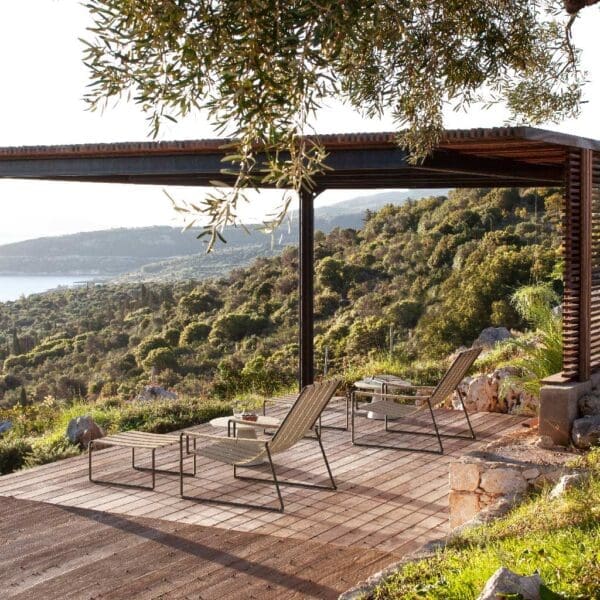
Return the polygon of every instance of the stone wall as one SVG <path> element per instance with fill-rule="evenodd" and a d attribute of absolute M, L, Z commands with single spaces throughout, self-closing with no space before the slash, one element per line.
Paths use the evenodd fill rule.
<path fill-rule="evenodd" d="M 474 453 L 464 456 L 457 462 L 450 465 L 450 493 L 449 497 L 450 519 L 450 527 L 453 529 L 473 519 L 482 511 L 488 509 L 502 501 L 513 501 L 525 493 L 530 486 L 537 486 L 547 481 L 555 481 L 562 472 L 562 468 L 555 465 L 538 465 L 521 461 L 503 460 L 496 456 L 483 453 Z"/>

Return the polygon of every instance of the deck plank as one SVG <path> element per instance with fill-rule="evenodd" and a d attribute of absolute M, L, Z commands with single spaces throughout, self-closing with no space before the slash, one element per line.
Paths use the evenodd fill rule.
<path fill-rule="evenodd" d="M 11 598 L 120 598 L 124 597 L 163 598 L 332 598 L 361 579 L 447 531 L 448 517 L 447 499 L 449 465 L 467 451 L 478 450 L 524 422 L 521 417 L 479 413 L 471 417 L 478 440 L 445 440 L 445 455 L 424 454 L 417 449 L 436 447 L 433 439 L 385 434 L 382 422 L 360 418 L 360 432 L 371 442 L 412 444 L 414 452 L 351 446 L 348 432 L 323 430 L 324 445 L 339 488 L 335 492 L 283 486 L 285 514 L 188 501 L 180 497 L 178 476 L 157 474 L 155 491 L 130 489 L 111 484 L 95 485 L 88 481 L 86 455 L 0 477 L 0 575 Z M 198 475 L 185 481 L 186 494 L 273 505 L 276 498 L 273 486 L 234 480 L 229 466 L 198 458 Z M 325 482 L 326 472 L 316 443 L 307 439 L 274 460 L 281 478 Z M 114 448 L 94 452 L 94 466 L 101 478 L 115 481 L 148 484 L 150 473 L 131 470 L 129 450 Z M 441 410 L 437 414 L 442 431 L 462 429 L 464 420 L 458 412 Z M 178 469 L 177 447 L 165 447 L 156 450 L 158 468 Z M 250 469 L 261 477 L 268 474 L 265 465 Z M 207 424 L 193 429 L 215 433 Z M 342 412 L 327 417 L 343 421 Z M 140 462 L 148 460 L 140 451 Z"/>

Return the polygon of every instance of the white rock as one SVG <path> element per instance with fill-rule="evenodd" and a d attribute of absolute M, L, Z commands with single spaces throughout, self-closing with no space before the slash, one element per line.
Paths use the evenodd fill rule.
<path fill-rule="evenodd" d="M 473 343 L 473 347 L 485 347 L 490 348 L 500 341 L 514 337 L 506 327 L 489 327 L 484 329 Z"/>
<path fill-rule="evenodd" d="M 551 499 L 555 499 L 561 497 L 567 490 L 577 486 L 582 480 L 582 475 L 579 473 L 574 473 L 572 474 L 563 475 L 558 482 L 551 491 L 549 496 Z"/>
<path fill-rule="evenodd" d="M 481 508 L 477 494 L 465 492 L 455 491 L 451 490 L 449 496 L 450 522 L 450 528 L 453 529 L 473 519 L 479 512 Z"/>
<path fill-rule="evenodd" d="M 483 490 L 491 494 L 505 495 L 510 496 L 519 494 L 523 492 L 527 489 L 527 482 L 522 475 L 519 470 L 510 468 L 495 468 L 483 472 L 481 476 L 481 481 L 480 485 Z"/>
<path fill-rule="evenodd" d="M 540 600 L 540 587 L 543 583 L 539 575 L 535 574 L 531 576 L 520 576 L 514 573 L 505 567 L 500 567 L 488 581 L 477 600 L 496 600 L 504 594 L 520 594 L 523 600 Z"/>
<path fill-rule="evenodd" d="M 476 464 L 456 462 L 450 465 L 450 489 L 460 491 L 475 491 L 479 485 L 480 473 L 479 468 Z"/>
<path fill-rule="evenodd" d="M 534 468 L 527 469 L 522 472 L 523 477 L 527 480 L 530 480 L 535 479 L 540 475 L 540 471 L 539 469 L 534 467 Z"/>
<path fill-rule="evenodd" d="M 142 401 L 150 401 L 164 399 L 177 399 L 177 393 L 169 391 L 162 387 L 153 385 L 150 385 L 145 387 L 143 391 L 138 395 L 136 399 Z"/>

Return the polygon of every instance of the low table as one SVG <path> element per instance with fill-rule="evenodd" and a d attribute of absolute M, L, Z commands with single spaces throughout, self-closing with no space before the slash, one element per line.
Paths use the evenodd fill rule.
<path fill-rule="evenodd" d="M 235 436 L 241 438 L 245 438 L 256 439 L 256 430 L 261 428 L 266 429 L 273 429 L 279 427 L 281 420 L 277 418 L 262 415 L 258 417 L 256 421 L 249 421 L 241 419 L 241 417 L 233 415 L 233 416 L 220 417 L 210 420 L 210 426 L 217 428 L 228 428 L 228 437 Z"/>
<path fill-rule="evenodd" d="M 156 473 L 180 475 L 180 470 L 175 471 L 156 469 L 155 460 L 156 449 L 180 444 L 180 434 L 157 434 L 138 431 L 126 431 L 90 441 L 88 445 L 88 454 L 89 458 L 88 471 L 89 480 L 94 483 L 108 484 L 141 489 L 148 489 L 153 490 L 155 486 Z M 132 468 L 139 471 L 151 471 L 152 477 L 152 483 L 151 487 L 134 484 L 129 484 L 97 480 L 92 477 L 92 453 L 100 446 L 130 447 L 132 452 Z M 135 449 L 151 449 L 151 468 L 135 466 Z M 185 473 L 183 475 L 196 476 L 196 457 L 194 453 L 193 464 L 193 473 Z"/>
<path fill-rule="evenodd" d="M 372 377 L 366 377 L 354 383 L 354 386 L 357 390 L 365 392 L 373 392 L 371 403 L 378 401 L 378 394 L 388 393 L 390 388 L 411 386 L 411 383 L 396 376 L 395 375 L 376 375 Z M 367 410 L 367 418 L 378 420 L 383 420 L 384 416 Z"/>

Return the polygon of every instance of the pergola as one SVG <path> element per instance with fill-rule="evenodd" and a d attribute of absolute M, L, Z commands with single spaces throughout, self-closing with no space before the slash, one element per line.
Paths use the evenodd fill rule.
<path fill-rule="evenodd" d="M 600 373 L 600 141 L 528 127 L 499 128 L 445 131 L 441 142 L 429 158 L 416 165 L 410 163 L 406 152 L 397 146 L 395 133 L 369 133 L 325 135 L 318 138 L 328 152 L 326 163 L 330 168 L 316 178 L 316 189 L 300 194 L 299 228 L 300 354 L 299 383 L 304 386 L 314 380 L 313 322 L 313 274 L 314 198 L 326 189 L 342 189 L 484 187 L 542 187 L 559 186 L 564 188 L 563 237 L 565 266 L 564 277 L 563 330 L 564 344 L 563 371 L 547 381 L 550 394 L 542 395 L 542 417 L 555 427 L 560 422 L 574 418 L 572 398 L 586 391 L 593 374 Z M 228 140 L 208 139 L 189 141 L 125 143 L 0 148 L 0 178 L 10 178 L 90 182 L 192 186 L 211 186 L 214 179 L 231 183 L 232 177 L 221 173 Z"/>

